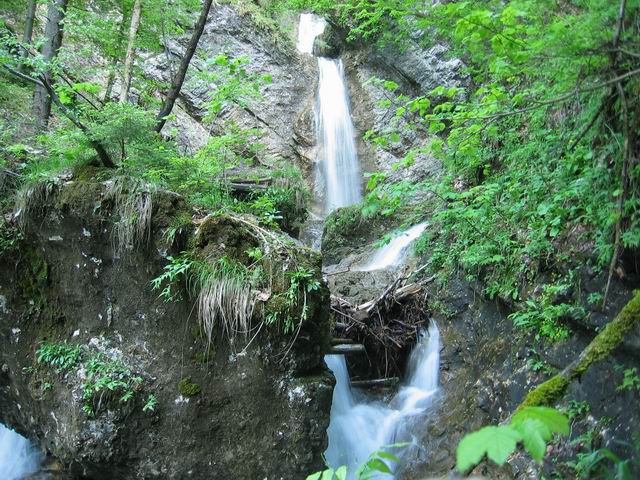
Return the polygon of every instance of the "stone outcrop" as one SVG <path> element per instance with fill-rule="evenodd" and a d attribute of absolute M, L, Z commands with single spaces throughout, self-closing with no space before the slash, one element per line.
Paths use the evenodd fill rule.
<path fill-rule="evenodd" d="M 189 246 L 199 251 L 223 250 L 233 256 L 255 241 L 230 220 L 210 221 L 195 239 L 196 226 L 189 222 L 175 241 L 167 245 L 166 230 L 179 217 L 191 217 L 181 198 L 168 192 L 154 192 L 149 240 L 120 258 L 114 258 L 114 204 L 105 193 L 108 182 L 65 178 L 46 188 L 47 194 L 25 220 L 26 239 L 18 255 L 0 259 L 0 421 L 25 434 L 64 464 L 67 471 L 92 478 L 228 478 L 241 479 L 302 477 L 322 465 L 333 381 L 321 362 L 328 333 L 328 292 L 323 286 L 308 295 L 309 315 L 287 355 L 291 337 L 281 335 L 274 325 L 231 342 L 218 333 L 209 349 L 197 325 L 193 301 L 164 302 L 152 288 L 151 281 L 161 273 L 168 257 Z M 36 361 L 36 350 L 46 341 L 80 346 L 83 358 L 98 355 L 124 366 L 142 379 L 132 399 L 124 403 L 112 398 L 92 416 L 83 411 L 82 385 L 87 377 L 86 362 L 60 373 Z M 319 273 L 319 257 L 311 252 L 303 252 L 305 265 Z M 158 398 L 154 411 L 142 411 L 150 394 Z"/>

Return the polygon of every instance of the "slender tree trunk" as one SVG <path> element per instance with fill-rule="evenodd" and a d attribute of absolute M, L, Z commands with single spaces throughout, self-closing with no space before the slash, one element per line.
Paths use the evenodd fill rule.
<path fill-rule="evenodd" d="M 155 131 L 160 132 L 166 122 L 167 115 L 170 115 L 181 89 L 185 79 L 190 62 L 196 50 L 200 38 L 203 32 L 210 9 L 212 4 L 212 0 L 204 0 L 200 16 L 197 22 L 183 58 L 177 71 L 172 81 L 172 84 L 164 103 L 156 119 Z"/>
<path fill-rule="evenodd" d="M 116 71 L 118 63 L 119 58 L 117 52 L 111 60 L 110 65 L 110 69 L 103 101 L 105 103 L 109 101 L 111 97 L 116 76 Z M 118 30 L 118 36 L 117 51 L 119 51 L 121 46 L 124 39 L 124 31 L 126 16 L 126 12 L 123 11 L 122 16 Z"/>
<path fill-rule="evenodd" d="M 47 23 L 45 29 L 45 40 L 42 49 L 42 55 L 46 63 L 50 64 L 57 54 L 62 43 L 63 33 L 63 22 L 66 12 L 68 0 L 51 0 L 49 4 Z M 48 91 L 43 85 L 37 85 L 35 89 L 33 103 L 33 113 L 36 119 L 36 124 L 38 128 L 43 129 L 47 127 L 50 114 L 52 101 Z M 49 85 L 53 84 L 51 71 L 48 68 L 44 75 L 45 83 Z"/>
<path fill-rule="evenodd" d="M 26 49 L 32 42 L 33 30 L 34 26 L 35 16 L 37 4 L 37 0 L 30 0 L 28 6 L 23 37 L 23 43 Z M 21 54 L 25 59 L 28 55 L 28 52 L 25 49 Z M 20 71 L 24 73 L 26 69 L 24 65 L 20 65 Z"/>
<path fill-rule="evenodd" d="M 128 42 L 124 66 L 122 86 L 120 98 L 120 103 L 124 103 L 128 101 L 128 97 L 131 81 L 131 74 L 134 56 L 135 54 L 135 41 L 140 22 L 142 6 L 142 0 L 136 0 L 133 7 L 129 33 Z"/>

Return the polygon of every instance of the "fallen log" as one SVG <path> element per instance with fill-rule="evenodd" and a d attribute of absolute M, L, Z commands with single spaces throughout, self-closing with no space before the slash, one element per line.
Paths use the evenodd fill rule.
<path fill-rule="evenodd" d="M 350 382 L 351 386 L 357 388 L 367 388 L 388 387 L 392 387 L 398 384 L 400 380 L 398 377 L 389 377 L 391 378 L 386 378 L 367 380 L 354 380 Z"/>
<path fill-rule="evenodd" d="M 330 354 L 339 354 L 346 355 L 359 353 L 363 353 L 366 351 L 364 345 L 360 344 L 340 344 L 331 346 L 328 352 Z"/>
<path fill-rule="evenodd" d="M 610 355 L 615 348 L 622 342 L 625 337 L 640 321 L 640 290 L 634 292 L 634 296 L 619 313 L 591 342 L 581 353 L 580 355 L 559 373 L 550 379 L 544 382 L 528 393 L 517 410 L 530 406 L 551 406 L 563 396 L 571 382 L 581 377 L 593 364 L 601 361 Z"/>
<path fill-rule="evenodd" d="M 333 338 L 330 340 L 330 344 L 333 345 L 349 344 L 353 344 L 356 342 L 352 339 L 348 338 Z"/>
<path fill-rule="evenodd" d="M 256 183 L 239 183 L 233 182 L 229 184 L 230 190 L 234 192 L 241 193 L 250 193 L 259 192 L 267 190 L 268 185 Z"/>

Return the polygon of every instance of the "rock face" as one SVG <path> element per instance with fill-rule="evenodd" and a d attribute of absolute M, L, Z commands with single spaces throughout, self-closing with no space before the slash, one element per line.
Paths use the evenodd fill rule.
<path fill-rule="evenodd" d="M 91 478 L 197 478 L 269 479 L 301 477 L 321 466 L 333 381 L 321 363 L 328 332 L 328 296 L 325 286 L 309 295 L 309 316 L 288 356 L 282 356 L 289 340 L 266 328 L 252 342 L 240 337 L 233 343 L 218 334 L 209 350 L 197 326 L 192 301 L 164 302 L 151 287 L 151 281 L 161 273 L 168 253 L 177 254 L 178 246 L 167 246 L 165 231 L 175 218 L 188 212 L 181 199 L 172 193 L 154 193 L 149 242 L 120 259 L 114 258 L 114 205 L 105 194 L 105 184 L 97 181 L 61 181 L 47 189 L 46 199 L 32 210 L 25 226 L 28 240 L 15 258 L 0 258 L 0 421 L 24 433 L 63 463 L 68 471 Z M 131 400 L 99 398 L 95 417 L 83 412 L 82 384 L 87 380 L 89 358 L 97 358 L 123 366 L 141 379 Z M 242 230 L 223 221 L 212 224 L 193 241 L 194 226 L 189 223 L 179 243 L 228 250 L 250 240 L 242 236 Z M 35 361 L 35 353 L 43 341 L 81 346 L 81 361 L 76 367 L 60 372 Z M 157 398 L 154 411 L 142 411 L 151 394 Z M 319 258 L 309 251 L 306 262 L 319 268 Z"/>
<path fill-rule="evenodd" d="M 298 152 L 300 145 L 304 146 L 304 137 L 313 137 L 313 128 L 300 119 L 308 114 L 313 104 L 317 75 L 315 64 L 311 57 L 299 55 L 295 48 L 293 39 L 260 24 L 251 12 L 242 12 L 230 5 L 213 6 L 180 97 L 178 118 L 165 127 L 166 134 L 175 129 L 176 139 L 188 150 L 207 143 L 209 129 L 215 131 L 233 123 L 242 128 L 260 129 L 259 141 L 266 146 L 266 150 L 260 153 L 257 160 L 264 165 L 271 165 L 275 160 L 301 161 L 303 166 L 309 167 L 308 161 L 303 152 Z M 211 93 L 217 86 L 202 79 L 201 74 L 212 68 L 207 66 L 206 60 L 213 60 L 221 53 L 233 59 L 244 57 L 249 60 L 246 68 L 249 73 L 271 77 L 271 82 L 264 86 L 261 98 L 252 100 L 248 106 L 232 105 L 225 107 L 213 121 L 203 121 Z M 186 35 L 182 38 L 171 40 L 165 45 L 167 51 L 147 58 L 143 65 L 145 75 L 157 81 L 168 82 L 185 49 L 190 36 Z"/>

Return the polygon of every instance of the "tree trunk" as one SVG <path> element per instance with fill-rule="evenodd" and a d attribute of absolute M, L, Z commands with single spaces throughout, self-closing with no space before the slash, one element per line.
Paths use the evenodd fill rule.
<path fill-rule="evenodd" d="M 121 20 L 119 25 L 118 32 L 118 38 L 117 51 L 111 60 L 109 74 L 106 86 L 104 98 L 103 103 L 110 101 L 116 76 L 116 71 L 118 64 L 119 59 L 118 57 L 118 53 L 124 39 L 124 31 L 126 16 L 126 12 L 123 11 Z"/>
<path fill-rule="evenodd" d="M 128 97 L 131 81 L 131 76 L 133 61 L 135 53 L 135 41 L 140 23 L 141 12 L 142 8 L 142 0 L 135 0 L 133 8 L 129 32 L 128 42 L 124 66 L 122 86 L 120 97 L 120 103 L 124 103 L 128 101 Z"/>
<path fill-rule="evenodd" d="M 166 122 L 167 117 L 171 114 L 173 108 L 181 89 L 191 60 L 196 50 L 200 38 L 203 32 L 210 9 L 212 4 L 212 0 L 204 0 L 200 16 L 197 22 L 183 58 L 178 69 L 172 81 L 172 84 L 164 103 L 156 119 L 155 131 L 160 132 Z"/>
<path fill-rule="evenodd" d="M 42 50 L 42 55 L 46 63 L 50 64 L 57 54 L 62 43 L 63 33 L 63 22 L 66 12 L 68 0 L 51 0 L 49 4 L 48 13 L 48 17 L 45 29 L 45 38 Z M 50 114 L 52 101 L 48 91 L 44 86 L 37 85 L 35 89 L 33 103 L 33 113 L 36 119 L 36 126 L 40 129 L 44 129 L 47 127 Z M 47 84 L 53 84 L 51 71 L 47 69 L 44 75 Z"/>
<path fill-rule="evenodd" d="M 37 4 L 37 0 L 30 0 L 25 21 L 25 25 L 23 37 L 23 44 L 26 49 L 32 42 L 33 31 Z M 25 59 L 28 55 L 28 53 L 25 49 L 21 54 Z M 25 71 L 25 65 L 20 65 L 20 71 L 24 73 Z"/>

